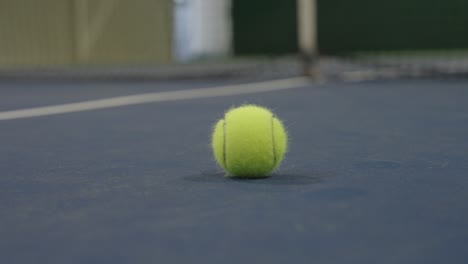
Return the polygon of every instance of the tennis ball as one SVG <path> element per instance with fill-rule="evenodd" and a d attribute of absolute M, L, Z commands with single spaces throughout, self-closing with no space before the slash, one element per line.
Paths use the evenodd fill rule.
<path fill-rule="evenodd" d="M 282 160 L 287 148 L 287 134 L 281 122 L 272 112 L 265 108 L 254 105 L 244 105 L 228 111 L 223 118 L 216 123 L 212 136 L 212 147 L 215 159 L 219 165 L 227 171 L 229 176 L 245 178 L 257 178 L 269 176 L 272 171 L 277 168 Z"/>

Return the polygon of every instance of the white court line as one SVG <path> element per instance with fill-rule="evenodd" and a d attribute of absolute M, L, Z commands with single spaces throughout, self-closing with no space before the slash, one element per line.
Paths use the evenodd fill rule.
<path fill-rule="evenodd" d="M 126 96 L 116 97 L 105 99 L 86 101 L 73 103 L 17 110 L 0 112 L 0 120 L 7 120 L 45 116 L 69 113 L 117 107 L 140 104 L 172 101 L 215 97 L 256 93 L 266 92 L 304 87 L 310 83 L 309 79 L 304 77 L 286 79 L 245 84 L 232 85 L 206 88 L 161 92 L 149 93 Z"/>

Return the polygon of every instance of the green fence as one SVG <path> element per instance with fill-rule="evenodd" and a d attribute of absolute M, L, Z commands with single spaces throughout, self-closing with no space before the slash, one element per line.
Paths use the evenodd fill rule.
<path fill-rule="evenodd" d="M 318 19 L 317 23 L 319 48 L 321 54 L 332 54 L 362 51 L 438 50 L 464 49 L 468 48 L 468 1 L 464 0 L 348 0 L 316 0 L 318 8 Z M 235 54 L 282 54 L 297 52 L 297 19 L 296 0 L 233 0 L 234 38 Z"/>
<path fill-rule="evenodd" d="M 234 46 L 235 54 L 239 55 L 258 54 L 281 54 L 294 53 L 298 51 L 297 44 L 297 31 L 296 4 L 296 0 L 233 0 L 233 24 Z"/>
<path fill-rule="evenodd" d="M 344 0 L 318 0 L 318 37 L 320 53 L 341 53 L 361 51 L 379 51 L 457 49 L 468 48 L 468 2 L 464 0 L 395 0 L 391 1 L 361 0 L 348 1 Z"/>

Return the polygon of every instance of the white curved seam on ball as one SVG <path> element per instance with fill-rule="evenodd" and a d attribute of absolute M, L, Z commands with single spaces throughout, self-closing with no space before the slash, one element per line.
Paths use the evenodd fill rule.
<path fill-rule="evenodd" d="M 224 166 L 226 170 L 227 171 L 228 171 L 227 160 L 227 153 L 226 155 L 227 147 L 227 140 L 226 125 L 227 127 L 226 115 L 223 121 L 223 156 Z"/>
<path fill-rule="evenodd" d="M 271 115 L 271 126 L 272 138 L 272 142 L 273 158 L 273 166 L 276 166 L 277 159 L 276 154 L 275 142 L 274 129 L 274 119 L 275 119 L 274 115 Z"/>

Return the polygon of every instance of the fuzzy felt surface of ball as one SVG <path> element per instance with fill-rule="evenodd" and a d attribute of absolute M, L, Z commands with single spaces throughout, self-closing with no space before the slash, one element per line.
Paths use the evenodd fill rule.
<path fill-rule="evenodd" d="M 255 105 L 244 105 L 233 109 L 226 112 L 224 117 L 216 123 L 212 136 L 212 147 L 215 159 L 220 166 L 231 176 L 243 178 L 257 178 L 266 177 L 279 166 L 287 149 L 288 139 L 287 134 L 282 123 L 269 109 Z"/>

